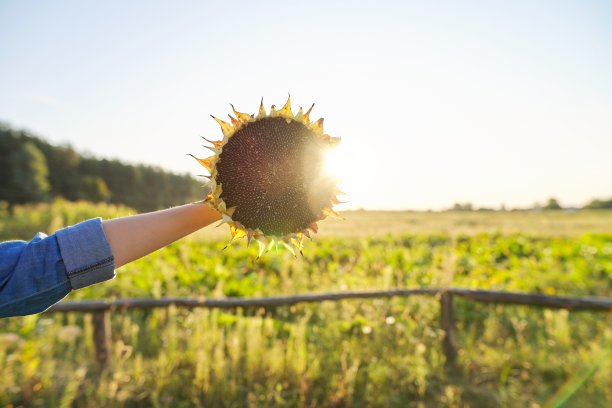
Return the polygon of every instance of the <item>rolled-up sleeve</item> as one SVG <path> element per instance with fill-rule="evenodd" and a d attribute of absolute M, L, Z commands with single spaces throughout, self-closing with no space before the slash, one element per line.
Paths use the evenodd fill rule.
<path fill-rule="evenodd" d="M 18 241 L 11 241 L 0 244 L 0 317 L 25 315 L 43 311 L 67 295 L 70 291 L 111 279 L 115 276 L 114 261 L 110 247 L 103 230 L 101 220 L 96 218 L 59 230 L 54 234 L 49 236 L 39 233 L 30 242 Z"/>

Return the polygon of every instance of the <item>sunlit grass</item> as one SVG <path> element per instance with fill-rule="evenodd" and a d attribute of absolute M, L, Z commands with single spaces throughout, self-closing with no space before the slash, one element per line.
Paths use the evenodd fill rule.
<path fill-rule="evenodd" d="M 0 320 L 0 405 L 56 406 L 60 404 L 82 406 L 412 406 L 540 406 L 558 396 L 569 398 L 566 406 L 605 406 L 612 398 L 609 383 L 612 367 L 608 358 L 583 378 L 575 377 L 589 368 L 612 342 L 611 317 L 605 313 L 556 311 L 519 306 L 487 305 L 456 299 L 457 340 L 460 348 L 458 373 L 449 373 L 444 368 L 437 298 L 418 297 L 388 300 L 355 300 L 253 310 L 222 311 L 202 309 L 113 312 L 113 355 L 109 367 L 99 375 L 96 371 L 90 314 L 67 313 Z M 555 235 L 551 226 L 535 232 L 536 225 L 551 225 L 547 214 L 480 214 L 401 214 L 399 224 L 421 226 L 408 233 L 402 229 L 392 236 L 374 232 L 370 237 L 318 237 L 306 245 L 305 258 L 295 258 L 286 251 L 273 252 L 256 261 L 256 249 L 238 245 L 223 251 L 224 241 L 184 240 L 119 270 L 116 280 L 72 293 L 69 299 L 129 297 L 256 296 L 358 289 L 435 286 L 453 286 L 568 295 L 610 295 L 612 268 L 612 234 L 586 234 L 597 214 L 605 227 L 607 213 L 586 213 L 577 218 L 561 213 L 550 217 L 556 225 L 567 225 L 572 233 Z M 433 228 L 427 232 L 426 225 L 443 226 L 453 221 L 479 221 L 470 231 Z M 511 222 L 531 224 L 529 233 L 512 234 Z M 497 233 L 486 232 L 497 216 L 497 225 L 509 225 Z M 367 222 L 364 213 L 344 222 Z M 14 221 L 2 217 L 5 227 Z M 64 203 L 69 214 L 72 204 Z M 373 214 L 374 221 L 385 217 Z"/>

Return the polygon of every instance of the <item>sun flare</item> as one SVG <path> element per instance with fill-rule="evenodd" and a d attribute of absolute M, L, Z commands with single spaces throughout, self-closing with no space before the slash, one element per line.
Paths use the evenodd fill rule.
<path fill-rule="evenodd" d="M 344 145 L 339 145 L 331 148 L 324 153 L 324 172 L 330 177 L 334 178 L 342 190 L 347 193 L 346 187 L 354 184 L 355 180 L 358 175 L 359 159 L 354 152 L 349 152 Z"/>

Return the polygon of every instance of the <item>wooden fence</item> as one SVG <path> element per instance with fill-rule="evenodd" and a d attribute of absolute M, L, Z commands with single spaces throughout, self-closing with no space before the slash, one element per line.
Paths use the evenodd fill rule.
<path fill-rule="evenodd" d="M 419 288 L 417 289 L 401 289 L 378 291 L 360 291 L 251 298 L 201 299 L 186 298 L 130 299 L 120 299 L 112 301 L 91 300 L 85 301 L 67 301 L 61 302 L 48 309 L 46 313 L 71 312 L 93 313 L 93 338 L 96 349 L 96 361 L 101 369 L 105 366 L 111 354 L 111 329 L 110 320 L 111 312 L 118 310 L 165 308 L 172 306 L 189 309 L 198 308 L 216 308 L 227 309 L 244 308 L 275 307 L 306 303 L 352 299 L 362 299 L 404 297 L 419 295 L 439 297 L 440 306 L 440 326 L 445 334 L 442 341 L 442 347 L 447 367 L 451 368 L 455 366 L 457 357 L 457 343 L 455 337 L 454 308 L 454 298 L 459 297 L 484 303 L 523 305 L 545 308 L 552 308 L 573 310 L 612 311 L 612 298 L 602 297 L 572 297 L 493 291 L 475 290 L 452 288 Z"/>

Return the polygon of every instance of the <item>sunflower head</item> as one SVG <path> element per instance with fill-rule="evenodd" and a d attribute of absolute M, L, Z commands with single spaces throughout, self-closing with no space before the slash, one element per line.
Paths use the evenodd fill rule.
<path fill-rule="evenodd" d="M 206 140 L 212 145 L 206 147 L 213 152 L 212 156 L 203 159 L 195 158 L 209 173 L 207 187 L 209 191 L 205 201 L 222 214 L 222 223 L 229 224 L 231 236 L 230 244 L 234 239 L 246 237 L 249 244 L 253 239 L 259 243 L 259 256 L 277 243 L 284 244 L 293 254 L 295 248 L 301 252 L 304 236 L 309 237 L 318 230 L 317 222 L 330 215 L 337 216 L 331 207 L 336 203 L 339 192 L 336 179 L 324 170 L 325 153 L 340 142 L 340 138 L 331 137 L 323 132 L 323 119 L 311 122 L 309 118 L 312 107 L 304 113 L 301 107 L 294 116 L 289 98 L 281 110 L 276 110 L 274 104 L 267 113 L 262 102 L 257 116 L 239 112 L 231 105 L 234 115 L 229 123 L 214 117 L 221 127 L 223 139 L 219 141 Z"/>

